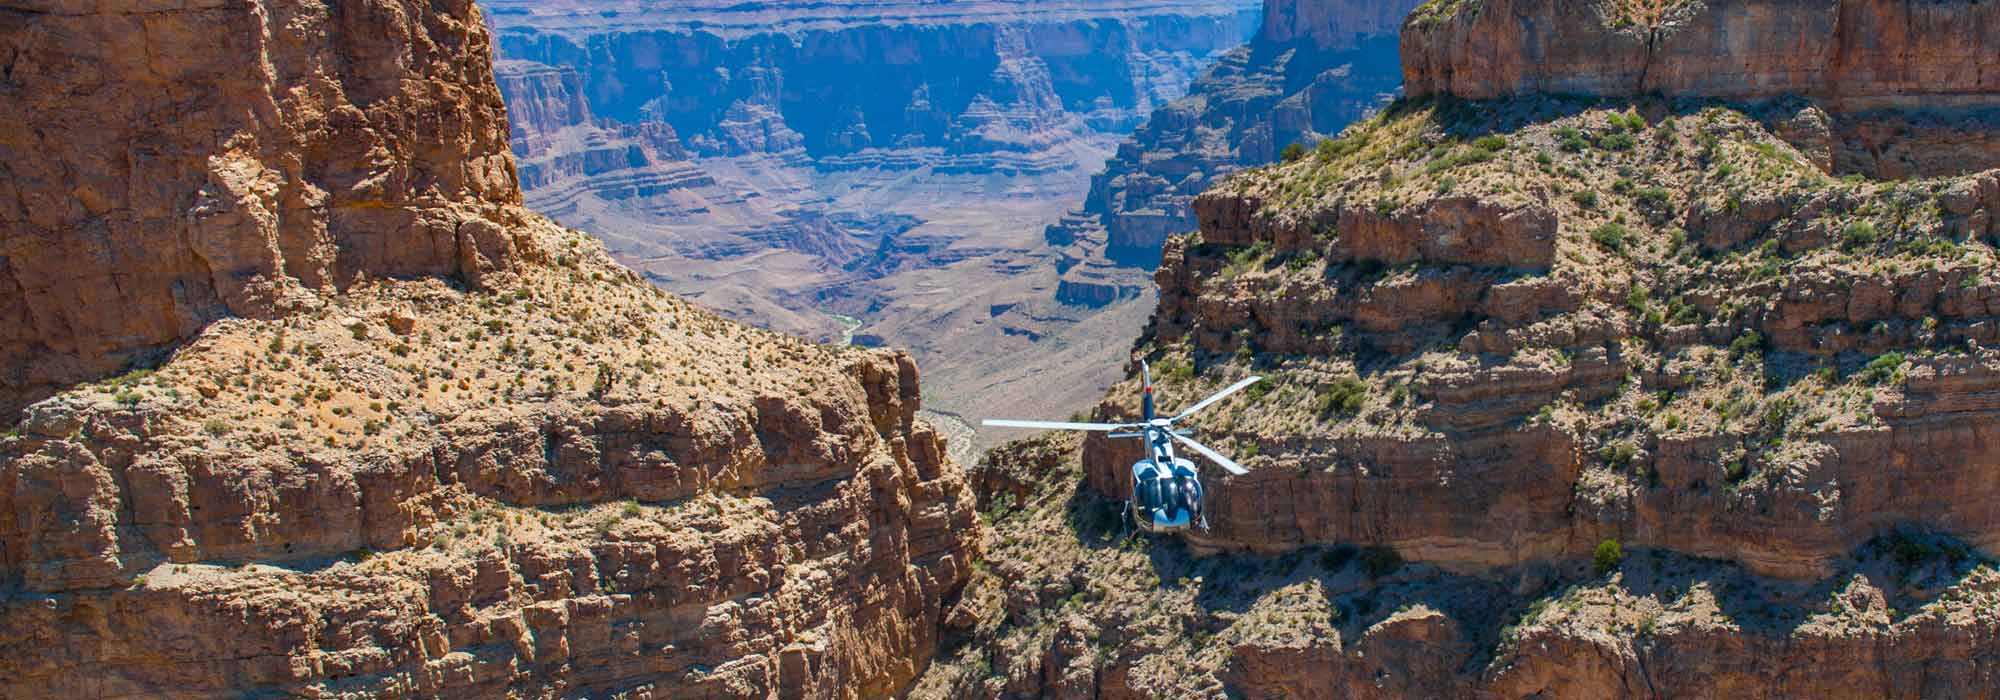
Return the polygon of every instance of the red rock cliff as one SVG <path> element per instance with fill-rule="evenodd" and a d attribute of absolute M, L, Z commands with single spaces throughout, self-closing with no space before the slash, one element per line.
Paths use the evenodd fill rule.
<path fill-rule="evenodd" d="M 1472 100 L 1527 94 L 1662 95 L 1752 100 L 1790 94 L 1823 100 L 1843 109 L 2000 105 L 2000 5 L 1978 0 L 1915 2 L 1892 0 L 1695 0 L 1450 0 L 1430 3 L 1412 14 L 1404 35 L 1403 61 L 1408 96 L 1447 94 Z"/>
<path fill-rule="evenodd" d="M 488 35 L 470 0 L 218 0 L 132 3 L 0 0 L 0 124 L 0 254 L 0 417 L 73 382 L 98 377 L 182 342 L 218 317 L 263 315 L 313 305 L 318 294 L 369 277 L 445 274 L 473 280 L 509 265 L 515 253 L 494 212 L 521 201 L 508 151 L 507 116 L 492 77 Z"/>
<path fill-rule="evenodd" d="M 611 261 L 598 243 L 521 208 L 485 32 L 469 0 L 190 0 L 174 3 L 0 3 L 0 222 L 0 305 L 8 430 L 0 434 L 0 601 L 0 698 L 497 698 L 884 698 L 903 691 L 940 643 L 938 618 L 969 576 L 980 532 L 962 476 L 937 432 L 919 420 L 916 364 L 901 353 L 823 347 L 730 323 L 655 288 Z M 78 384 L 167 347 L 174 352 L 149 370 Z"/>

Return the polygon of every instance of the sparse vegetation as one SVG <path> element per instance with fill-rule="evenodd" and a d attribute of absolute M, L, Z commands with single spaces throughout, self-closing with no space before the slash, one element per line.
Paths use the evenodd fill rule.
<path fill-rule="evenodd" d="M 1301 160 L 1307 153 L 1306 145 L 1296 142 L 1286 146 L 1281 152 L 1280 156 L 1280 160 L 1285 163 L 1292 163 Z"/>
<path fill-rule="evenodd" d="M 1316 400 L 1317 410 L 1322 415 L 1351 415 L 1360 411 L 1364 404 L 1368 393 L 1368 385 L 1357 377 L 1349 377 L 1340 379 L 1320 389 Z"/>
<path fill-rule="evenodd" d="M 1600 542 L 1593 551 L 1592 562 L 1593 571 L 1598 575 L 1602 576 L 1618 569 L 1624 558 L 1623 548 L 1617 540 L 1608 539 Z"/>

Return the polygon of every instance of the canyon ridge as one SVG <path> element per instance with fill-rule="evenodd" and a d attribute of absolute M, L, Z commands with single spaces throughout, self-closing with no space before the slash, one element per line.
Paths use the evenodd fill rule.
<path fill-rule="evenodd" d="M 1205 698 L 2000 697 L 2000 452 L 2000 56 L 2000 5 L 1982 0 L 1438 0 L 1398 6 L 1322 0 L 1054 3 L 1025 21 L 1021 2 L 687 3 L 418 0 L 210 0 L 138 4 L 0 0 L 0 309 L 0 698 Z M 1143 361 L 1170 408 L 1255 374 L 1265 378 L 1191 424 L 1250 473 L 1205 465 L 1206 526 L 1177 536 L 1135 536 L 1121 519 L 1131 442 L 1048 434 L 979 453 L 932 399 L 960 395 L 978 367 L 1030 352 L 1109 363 L 1110 381 L 1033 365 L 984 387 L 979 406 L 1084 403 L 1090 421 L 1137 417 Z M 931 346 L 895 349 L 921 325 L 964 331 Z M 945 232 L 946 215 L 1023 225 Z M 884 308 L 931 296 L 949 300 L 900 320 Z M 891 59 L 935 73 L 860 70 Z"/>

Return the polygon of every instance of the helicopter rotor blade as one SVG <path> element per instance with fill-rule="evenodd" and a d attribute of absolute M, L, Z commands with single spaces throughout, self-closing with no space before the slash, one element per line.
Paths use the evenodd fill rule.
<path fill-rule="evenodd" d="M 981 421 L 982 426 L 992 427 L 1091 431 L 1102 432 L 1133 428 L 1134 426 L 1122 424 L 1094 423 L 993 419 L 986 419 Z"/>
<path fill-rule="evenodd" d="M 1237 475 L 1246 475 L 1250 472 L 1235 461 L 1192 439 L 1178 433 L 1170 433 L 1174 439 L 1194 450 L 1231 473 Z"/>
<path fill-rule="evenodd" d="M 1184 410 L 1169 420 L 1177 421 L 1187 417 L 1219 401 L 1233 393 L 1252 385 L 1262 380 L 1261 376 L 1251 376 L 1228 387 Z"/>

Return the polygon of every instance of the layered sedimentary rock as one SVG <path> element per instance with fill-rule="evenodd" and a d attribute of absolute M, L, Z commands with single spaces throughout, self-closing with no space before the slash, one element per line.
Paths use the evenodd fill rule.
<path fill-rule="evenodd" d="M 1118 138 L 1176 96 L 1219 54 L 1239 45 L 1258 27 L 1256 0 L 1148 0 L 924 2 L 892 0 L 838 3 L 574 0 L 559 3 L 492 0 L 503 93 L 523 107 L 514 143 L 529 204 L 564 223 L 601 234 L 616 256 L 658 284 L 746 322 L 829 342 L 849 338 L 910 348 L 927 366 L 937 408 L 964 414 L 1068 413 L 1090 402 L 1114 377 L 1105 360 L 1135 331 L 1146 310 L 1139 302 L 1088 308 L 1057 305 L 1057 259 L 1040 232 L 1082 197 Z"/>
<path fill-rule="evenodd" d="M 1999 571 L 1991 560 L 1946 537 L 1899 536 L 1866 545 L 1834 575 L 1801 583 L 1758 577 L 1733 566 L 1661 551 L 1631 552 L 1608 573 L 1533 567 L 1468 577 L 1398 558 L 1391 550 L 1337 546 L 1304 549 L 1277 556 L 1234 554 L 1194 556 L 1172 539 L 1133 539 L 1115 515 L 1120 504 L 1079 490 L 1075 439 L 1018 442 L 996 451 L 973 473 L 995 546 L 944 623 L 948 649 L 917 684 L 911 698 L 1161 698 L 1218 695 L 1251 698 L 1568 698 L 1722 696 L 1748 698 L 1993 697 Z"/>
<path fill-rule="evenodd" d="M 7 233 L 10 272 L 73 269 L 139 308 L 200 309 L 159 365 L 64 389 L 23 409 L 0 449 L 0 697 L 163 697 L 885 697 L 900 694 L 926 666 L 939 640 L 939 618 L 968 577 L 979 547 L 971 497 L 938 432 L 919 419 L 916 364 L 904 353 L 827 348 L 732 323 L 659 290 L 611 260 L 599 243 L 520 208 L 483 25 L 470 4 L 266 0 L 136 14 L 41 6 L 0 11 L 4 41 L 19 47 L 10 80 L 56 71 L 71 79 L 16 93 L 27 136 L 73 134 L 108 151 L 52 164 L 14 161 L 6 186 L 46 211 L 108 211 L 99 219 L 36 230 L 35 247 Z M 80 364 L 145 335 L 111 333 L 93 348 L 33 348 Z M 153 261 L 200 262 L 205 278 L 150 277 Z M 537 121 L 575 121 L 553 90 Z M 74 307 L 29 306 L 37 321 Z"/>
<path fill-rule="evenodd" d="M 1649 127 L 1602 108 L 1528 124 L 1489 123 L 1448 109 L 1411 108 L 1353 137 L 1352 153 L 1236 181 L 1203 196 L 1201 245 L 1170 244 L 1150 341 L 1169 365 L 1201 367 L 1196 376 L 1264 354 L 1295 359 L 1269 365 L 1284 409 L 1242 405 L 1245 426 L 1289 425 L 1234 433 L 1279 466 L 1243 479 L 1215 502 L 1214 531 L 1194 541 L 1260 547 L 1329 541 L 1392 544 L 1429 561 L 1478 569 L 1584 553 L 1604 536 L 1737 562 L 1766 575 L 1808 576 L 1894 525 L 1915 523 L 1951 532 L 1982 548 L 2000 542 L 2000 517 L 1980 485 L 1999 460 L 1978 436 L 1995 420 L 1980 407 L 1996 336 L 1986 274 L 2000 181 L 1993 171 L 1917 187 L 1834 180 L 1748 115 L 1721 108 L 1659 111 Z M 1093 484 L 1114 489 L 1122 456 L 1093 456 Z M 1448 145 L 1453 132 L 1498 134 L 1478 143 Z M 1563 150 L 1571 135 L 1599 145 Z M 1562 102 L 1525 107 L 1562 115 Z"/>
<path fill-rule="evenodd" d="M 1092 183 L 1083 205 L 1047 230 L 1049 243 L 1063 247 L 1065 279 L 1058 298 L 1065 303 L 1091 305 L 1104 299 L 1139 295 L 1167 237 L 1194 229 L 1190 204 L 1214 179 L 1240 168 L 1275 162 L 1286 145 L 1309 144 L 1330 136 L 1385 103 L 1396 91 L 1402 77 L 1396 57 L 1397 29 L 1414 0 L 1385 3 L 1305 0 L 1266 0 L 1260 33 L 1194 82 L 1187 96 L 1155 112 L 1147 123 L 1126 140 Z"/>
<path fill-rule="evenodd" d="M 487 59 L 488 36 L 468 2 L 267 4 L 242 2 L 184 3 L 143 13 L 57 2 L 0 3 L 0 49 L 10 57 L 0 81 L 1 159 L 7 163 L 0 212 L 0 420 L 64 385 L 155 358 L 222 315 L 261 316 L 314 304 L 317 297 L 366 277 L 452 274 L 474 282 L 512 265 L 517 254 L 497 212 L 521 200 L 507 152 L 506 114 Z"/>
<path fill-rule="evenodd" d="M 684 135 L 697 155 L 715 156 L 804 150 L 822 164 L 842 168 L 868 167 L 904 156 L 960 168 L 1001 169 L 1038 168 L 1048 149 L 1089 129 L 1126 130 L 1156 105 L 1177 96 L 1203 57 L 1239 43 L 1255 16 L 1248 2 L 1096 3 L 1048 8 L 1021 2 L 984 2 L 946 8 L 915 2 L 870 2 L 837 7 L 797 8 L 785 3 L 696 3 L 665 10 L 615 2 L 578 3 L 573 7 L 492 1 L 503 56 L 577 70 L 597 116 L 621 123 L 665 122 Z"/>
<path fill-rule="evenodd" d="M 1893 107 L 1924 108 L 1995 105 L 2000 96 L 2000 57 L 1991 49 L 2000 39 L 2000 8 L 1974 0 L 1920 3 L 1885 0 L 1673 0 L 1613 3 L 1584 0 L 1480 0 L 1431 4 L 1412 18 L 1403 55 L 1411 97 L 1445 93 L 1470 100 L 1529 94 L 1660 95 L 1759 100 L 1795 94 L 1827 102 L 1843 110 Z"/>
<path fill-rule="evenodd" d="M 0 612 L 1 679 L 38 697 L 243 697 L 327 693 L 356 697 L 542 697 L 582 692 L 670 697 L 877 697 L 895 694 L 922 669 L 936 643 L 937 619 L 975 557 L 971 500 L 937 433 L 913 418 L 919 399 L 913 362 L 888 351 L 837 353 L 716 319 L 593 257 L 580 265 L 606 282 L 572 283 L 567 269 L 530 270 L 501 297 L 467 293 L 432 282 L 397 282 L 350 293 L 335 310 L 272 321 L 220 321 L 153 375 L 70 391 L 35 406 L 0 449 L 5 580 L 17 591 Z M 577 330 L 586 344 L 549 342 Z"/>
<path fill-rule="evenodd" d="M 1195 200 L 1199 234 L 1170 240 L 1156 276 L 1161 300 L 1129 372 L 1089 419 L 1123 423 L 1139 416 L 1137 360 L 1147 360 L 1168 411 L 1254 373 L 1266 380 L 1184 424 L 1250 468 L 1242 477 L 1205 466 L 1208 525 L 1171 539 L 1123 540 L 1119 515 L 1136 446 L 1101 438 L 1025 443 L 996 452 L 974 477 L 999 546 L 946 621 L 954 645 L 918 686 L 919 697 L 1452 697 L 1456 698 L 1735 697 L 1993 697 L 2000 508 L 1994 508 L 1996 406 L 2000 175 L 1980 154 L 1992 121 L 1958 121 L 1959 138 L 1912 127 L 1986 99 L 1971 93 L 1842 105 L 1832 85 L 1762 101 L 1736 87 L 1718 94 L 1549 96 L 1533 85 L 1480 102 L 1439 95 L 1400 103 L 1292 163 L 1235 175 Z M 1417 38 L 1439 26 L 1525 27 L 1494 46 L 1567 48 L 1600 30 L 1564 13 L 1583 4 L 1465 3 L 1427 5 L 1406 28 L 1406 66 L 1424 66 Z M 1471 86 L 1549 57 L 1497 64 L 1477 44 L 1436 73 Z M 1988 29 L 1976 16 L 1906 44 L 1882 33 L 1853 47 L 1963 46 Z M 1964 3 L 1841 4 L 1842 12 L 1908 17 L 1986 10 Z M 1784 17 L 1792 4 L 1745 2 L 1657 8 L 1735 18 Z M 1588 89 L 1595 68 L 1554 61 L 1543 71 Z M 1703 40 L 1740 48 L 1763 36 L 1731 24 Z M 1728 64 L 1676 56 L 1653 69 L 1696 74 Z M 1746 74 L 1734 74 L 1741 85 L 1784 84 L 1793 68 Z M 1921 49 L 1896 59 L 1925 71 Z"/>
<path fill-rule="evenodd" d="M 1526 94 L 1651 95 L 1754 101 L 1786 97 L 1806 98 L 1824 111 L 1819 128 L 1832 140 L 1839 170 L 1889 178 L 1962 174 L 2000 165 L 2000 145 L 1993 137 L 2000 92 L 2000 8 L 1974 0 L 1917 4 L 1892 0 L 1730 0 L 1612 3 L 1583 0 L 1433 3 L 1411 17 L 1404 55 L 1408 95 L 1487 99 Z"/>
<path fill-rule="evenodd" d="M 1051 8 L 1014 1 L 945 7 L 897 1 L 801 8 L 782 3 L 695 3 L 670 11 L 611 1 L 554 5 L 490 1 L 500 31 L 502 88 L 520 109 L 515 142 L 530 203 L 569 223 L 609 230 L 615 253 L 643 264 L 670 256 L 708 262 L 703 276 L 727 276 L 733 259 L 823 246 L 830 238 L 799 239 L 798 217 L 874 216 L 886 209 L 924 221 L 949 216 L 939 204 L 969 203 L 997 189 L 1055 202 L 1095 168 L 1107 140 L 1132 128 L 1147 112 L 1177 96 L 1211 55 L 1239 44 L 1256 19 L 1250 2 L 1099 3 Z M 829 235 L 896 258 L 888 267 L 844 257 L 800 259 L 826 270 L 852 268 L 817 285 L 751 290 L 802 313 L 826 302 L 827 288 L 864 283 L 899 266 L 937 267 L 957 262 L 899 242 L 893 229 L 847 225 Z M 1038 221 L 981 227 L 949 226 L 935 235 L 964 240 L 963 248 L 1010 246 Z M 662 281 L 678 290 L 697 277 L 661 264 Z"/>

